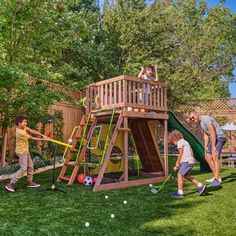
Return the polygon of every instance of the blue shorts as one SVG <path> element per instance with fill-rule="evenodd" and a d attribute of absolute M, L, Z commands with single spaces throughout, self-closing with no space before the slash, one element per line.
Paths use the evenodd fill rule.
<path fill-rule="evenodd" d="M 216 149 L 219 154 L 221 153 L 223 147 L 226 142 L 226 138 L 220 137 L 218 139 L 217 137 L 216 144 Z M 208 154 L 212 154 L 212 146 L 211 141 L 208 146 L 207 152 Z"/>
<path fill-rule="evenodd" d="M 188 176 L 190 173 L 192 169 L 194 164 L 191 164 L 187 162 L 182 162 L 179 169 L 178 174 L 179 174 L 183 176 Z"/>

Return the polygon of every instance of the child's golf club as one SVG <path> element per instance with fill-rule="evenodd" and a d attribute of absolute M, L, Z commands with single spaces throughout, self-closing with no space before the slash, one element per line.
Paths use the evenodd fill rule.
<path fill-rule="evenodd" d="M 166 179 L 161 185 L 162 186 L 152 188 L 151 191 L 151 192 L 155 194 L 159 193 L 166 183 L 171 177 L 173 175 L 173 171 L 172 173 L 170 173 Z"/>

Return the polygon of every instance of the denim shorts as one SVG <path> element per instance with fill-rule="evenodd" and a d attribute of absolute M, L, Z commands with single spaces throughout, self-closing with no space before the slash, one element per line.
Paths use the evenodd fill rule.
<path fill-rule="evenodd" d="M 226 142 L 226 138 L 220 137 L 218 139 L 217 137 L 216 144 L 216 149 L 219 154 L 221 153 L 223 147 Z M 208 154 L 212 154 L 212 147 L 211 140 L 208 146 L 207 152 Z"/>
<path fill-rule="evenodd" d="M 179 174 L 183 176 L 188 176 L 190 173 L 192 169 L 194 164 L 191 164 L 187 162 L 182 162 L 179 169 L 178 174 Z"/>

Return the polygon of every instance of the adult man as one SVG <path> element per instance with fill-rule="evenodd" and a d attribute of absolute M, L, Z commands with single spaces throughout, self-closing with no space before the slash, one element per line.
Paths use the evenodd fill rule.
<path fill-rule="evenodd" d="M 219 186 L 221 182 L 220 173 L 221 167 L 219 159 L 219 156 L 222 150 L 222 148 L 226 141 L 226 138 L 224 133 L 220 126 L 211 116 L 205 115 L 200 115 L 197 111 L 193 110 L 187 113 L 188 119 L 194 122 L 199 124 L 204 134 L 204 141 L 205 157 L 214 175 L 214 177 L 207 182 L 211 182 L 210 186 L 215 187 Z"/>

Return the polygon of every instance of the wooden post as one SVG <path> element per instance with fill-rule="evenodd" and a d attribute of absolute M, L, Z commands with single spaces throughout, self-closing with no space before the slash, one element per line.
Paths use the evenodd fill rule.
<path fill-rule="evenodd" d="M 127 96 L 129 105 L 131 104 L 131 96 L 132 92 L 131 91 L 132 85 L 132 81 L 127 81 L 128 85 L 128 98 Z"/>
<path fill-rule="evenodd" d="M 90 89 L 88 85 L 86 88 L 86 113 L 87 115 L 90 111 L 91 110 L 90 105 L 90 99 L 89 101 L 90 97 L 89 95 L 90 95 L 89 91 Z"/>
<path fill-rule="evenodd" d="M 127 97 L 128 93 L 127 86 L 127 81 L 125 80 L 123 80 L 123 96 L 122 94 L 123 98 L 123 103 L 126 110 L 127 108 Z"/>
<path fill-rule="evenodd" d="M 133 103 L 132 101 L 133 104 L 131 105 L 136 105 L 137 104 L 136 99 L 137 101 L 136 88 L 136 82 L 133 82 L 133 88 L 132 86 L 133 94 Z"/>
<path fill-rule="evenodd" d="M 107 106 L 108 102 L 108 84 L 105 84 L 105 98 L 104 105 Z"/>
<path fill-rule="evenodd" d="M 118 102 L 119 104 L 122 103 L 122 96 L 121 98 L 122 94 L 121 91 L 122 89 L 121 84 L 121 79 L 118 84 L 118 91 L 119 97 Z"/>
<path fill-rule="evenodd" d="M 114 104 L 118 103 L 117 102 L 117 82 L 114 82 Z"/>
<path fill-rule="evenodd" d="M 168 133 L 167 124 L 167 120 L 164 120 L 164 155 L 165 171 L 165 176 L 168 176 Z"/>
<path fill-rule="evenodd" d="M 119 130 L 120 127 L 123 119 L 123 115 L 122 112 L 119 116 L 116 126 L 113 132 L 111 140 L 106 153 L 104 159 L 103 165 L 101 167 L 93 190 L 96 191 L 96 190 L 101 184 L 101 182 L 105 172 L 109 159 L 112 149 L 118 134 Z"/>
<path fill-rule="evenodd" d="M 8 130 L 6 127 L 6 129 L 3 133 L 2 149 L 1 150 L 1 165 L 3 168 L 6 164 L 6 158 L 7 144 L 8 134 Z"/>
<path fill-rule="evenodd" d="M 124 129 L 123 137 L 124 137 L 123 141 L 124 161 L 124 181 L 127 182 L 128 182 L 128 117 L 124 117 L 123 121 L 124 127 L 125 131 Z"/>

